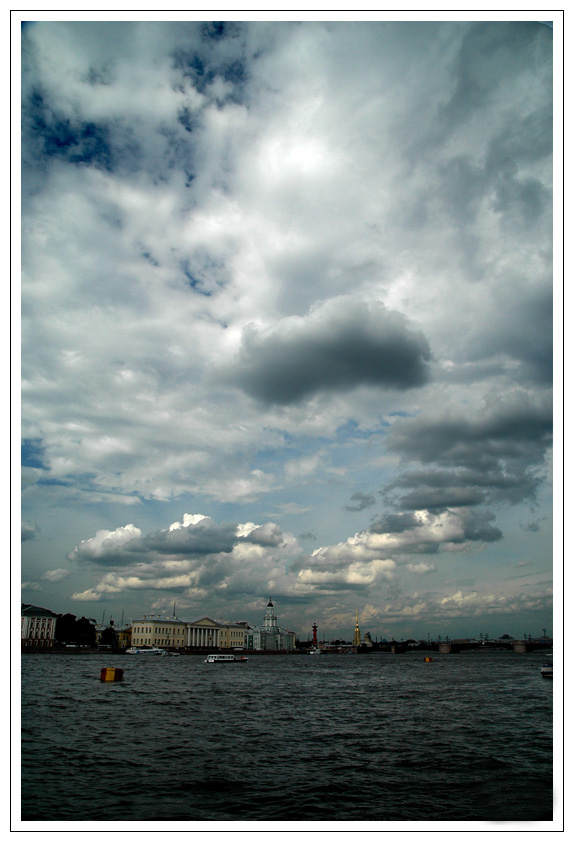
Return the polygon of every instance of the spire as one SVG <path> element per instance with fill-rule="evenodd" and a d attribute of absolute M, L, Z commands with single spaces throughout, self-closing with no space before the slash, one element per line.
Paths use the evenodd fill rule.
<path fill-rule="evenodd" d="M 263 626 L 268 629 L 273 629 L 278 627 L 278 620 L 276 615 L 274 611 L 274 606 L 270 597 L 266 610 L 264 618 Z"/>
<path fill-rule="evenodd" d="M 353 642 L 353 646 L 361 646 L 361 635 L 359 626 L 358 613 L 358 609 L 356 612 L 356 620 L 354 636 Z"/>

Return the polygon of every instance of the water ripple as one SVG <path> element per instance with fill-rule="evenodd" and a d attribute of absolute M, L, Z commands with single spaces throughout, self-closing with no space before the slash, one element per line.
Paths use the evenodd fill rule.
<path fill-rule="evenodd" d="M 22 658 L 22 820 L 107 821 L 430 821 L 504 821 L 549 820 L 552 816 L 552 684 L 540 678 L 537 656 L 493 653 L 439 657 L 429 666 L 420 655 L 324 657 L 319 663 L 303 656 L 250 657 L 248 665 L 238 668 L 206 665 L 200 657 L 140 660 L 106 656 L 27 656 Z M 125 678 L 122 683 L 100 683 L 101 666 L 122 666 Z M 520 796 L 525 780 L 537 782 L 533 796 L 525 799 Z"/>

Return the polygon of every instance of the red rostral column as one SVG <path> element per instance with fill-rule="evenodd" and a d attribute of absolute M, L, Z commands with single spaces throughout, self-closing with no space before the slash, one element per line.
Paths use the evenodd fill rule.
<path fill-rule="evenodd" d="M 315 622 L 313 625 L 313 646 L 317 647 L 317 625 Z"/>

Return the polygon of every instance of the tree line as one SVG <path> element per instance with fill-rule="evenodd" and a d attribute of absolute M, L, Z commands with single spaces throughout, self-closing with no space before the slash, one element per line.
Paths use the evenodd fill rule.
<path fill-rule="evenodd" d="M 96 621 L 85 617 L 78 618 L 74 615 L 69 613 L 59 615 L 56 621 L 55 636 L 56 642 L 63 645 L 95 646 L 97 642 L 96 627 Z M 107 645 L 115 647 L 117 640 L 117 635 L 113 628 L 108 627 L 101 633 L 99 643 L 101 645 Z"/>

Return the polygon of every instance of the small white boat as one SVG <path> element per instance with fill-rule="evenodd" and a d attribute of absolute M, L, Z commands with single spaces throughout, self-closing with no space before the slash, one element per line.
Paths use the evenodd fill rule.
<path fill-rule="evenodd" d="M 146 648 L 132 647 L 126 650 L 125 654 L 136 655 L 158 655 L 162 656 L 167 655 L 166 650 L 160 648 L 154 647 Z"/>
<path fill-rule="evenodd" d="M 244 663 L 248 661 L 247 657 L 241 655 L 225 654 L 208 654 L 204 662 L 207 663 Z"/>
<path fill-rule="evenodd" d="M 320 649 L 316 647 L 312 647 L 309 651 L 309 654 L 312 655 L 319 655 L 323 654 L 321 649 Z"/>
<path fill-rule="evenodd" d="M 552 679 L 553 677 L 553 663 L 544 663 L 541 668 L 541 674 L 543 678 L 547 678 Z M 547 657 L 551 658 L 553 656 L 548 654 Z"/>

